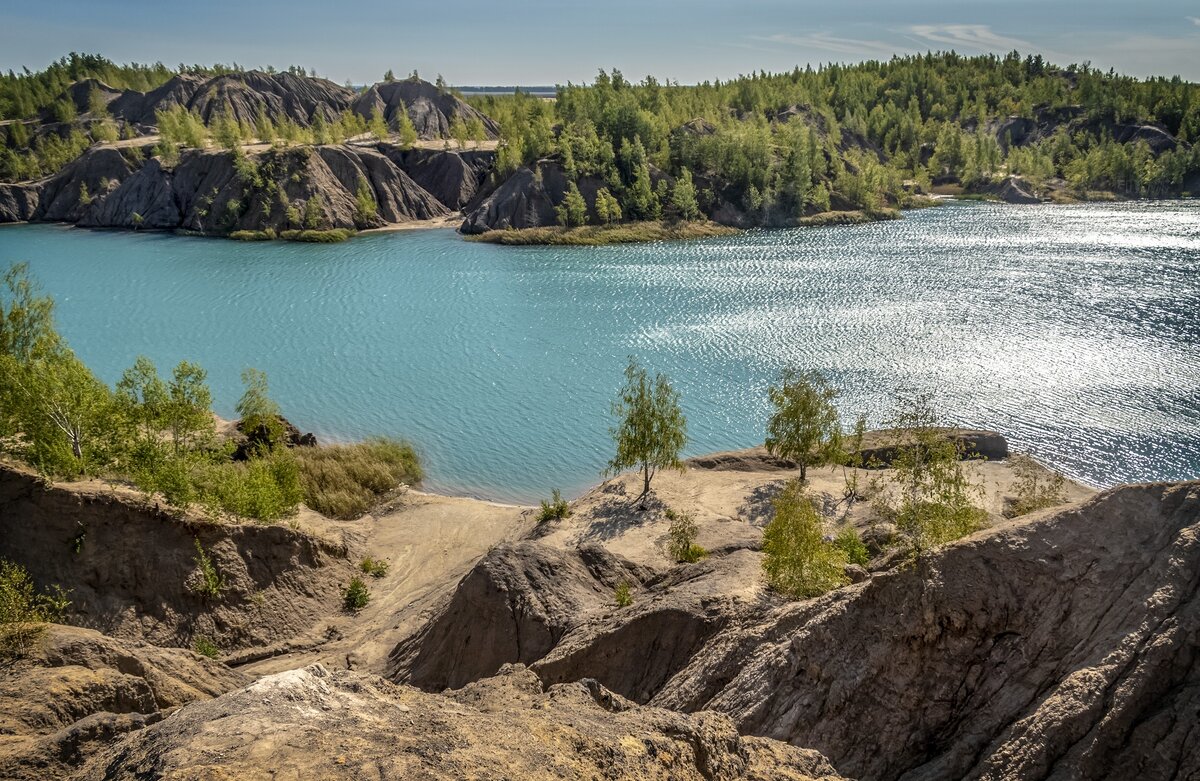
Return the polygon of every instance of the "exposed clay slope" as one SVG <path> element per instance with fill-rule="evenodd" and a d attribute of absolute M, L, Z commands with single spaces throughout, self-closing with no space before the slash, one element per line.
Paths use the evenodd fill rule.
<path fill-rule="evenodd" d="M 611 603 L 616 585 L 625 580 L 637 586 L 649 579 L 652 573 L 611 554 L 599 546 L 588 546 L 575 550 L 561 550 L 530 541 L 497 546 L 460 581 L 448 601 L 422 629 L 398 645 L 392 654 L 390 666 L 394 679 L 430 690 L 456 688 L 490 675 L 507 663 L 533 663 L 549 652 L 586 611 Z"/>
<path fill-rule="evenodd" d="M 465 124 L 477 120 L 483 127 L 486 138 L 493 139 L 499 137 L 499 127 L 492 119 L 484 115 L 451 92 L 441 90 L 433 84 L 416 78 L 376 83 L 352 101 L 352 111 L 366 118 L 381 115 L 391 128 L 396 128 L 400 109 L 405 109 L 419 137 L 423 139 L 451 138 L 451 123 L 456 117 Z"/>
<path fill-rule="evenodd" d="M 1076 507 L 1014 523 L 951 546 L 915 566 L 897 569 L 820 599 L 786 606 L 753 624 L 720 633 L 652 702 L 681 710 L 714 709 L 732 715 L 743 733 L 769 736 L 822 750 L 842 773 L 874 779 L 1007 778 L 1193 778 L 1200 774 L 1200 746 L 1193 733 L 1200 720 L 1200 483 L 1120 487 Z"/>
<path fill-rule="evenodd" d="M 159 158 L 152 158 L 134 172 L 125 157 L 113 149 L 99 149 L 86 154 L 44 185 L 34 219 L 77 222 L 86 227 L 185 229 L 218 235 L 237 230 L 320 228 L 364 228 L 443 217 L 451 212 L 385 156 L 370 148 L 344 145 L 268 151 L 251 157 L 251 169 L 240 169 L 233 154 L 223 151 L 187 151 L 174 166 L 165 166 Z M 373 216 L 361 213 L 356 199 L 361 181 L 377 207 Z M 87 183 L 92 202 L 86 205 L 79 201 L 80 183 Z M 310 201 L 317 210 L 309 225 L 305 224 Z"/>
<path fill-rule="evenodd" d="M 442 151 L 416 148 L 407 150 L 381 143 L 380 151 L 393 161 L 419 185 L 451 210 L 460 210 L 476 198 L 493 166 L 495 155 L 494 151 Z"/>
<path fill-rule="evenodd" d="M 521 167 L 473 207 L 468 213 L 460 229 L 465 234 L 479 234 L 490 230 L 519 229 L 558 225 L 555 208 L 563 203 L 569 182 L 562 165 L 555 161 L 543 160 L 530 167 Z M 606 186 L 605 182 L 592 177 L 580 177 L 576 183 L 587 205 L 589 220 L 593 225 L 599 222 L 595 210 L 595 196 L 600 187 Z"/>
<path fill-rule="evenodd" d="M 160 777 L 286 781 L 312 778 L 331 779 L 575 779 L 586 778 L 695 781 L 837 778 L 832 768 L 814 752 L 756 738 L 740 737 L 727 718 L 711 713 L 687 715 L 633 706 L 591 681 L 543 689 L 533 674 L 519 668 L 445 696 L 425 693 L 352 671 L 330 672 L 316 665 L 271 676 L 209 702 L 186 706 L 159 723 L 131 735 L 89 764 L 79 778 L 112 781 Z"/>
<path fill-rule="evenodd" d="M 225 111 L 231 118 L 253 125 L 260 112 L 276 124 L 284 118 L 306 128 L 317 114 L 330 121 L 349 108 L 355 94 L 353 90 L 326 80 L 284 72 L 272 74 L 257 71 L 206 77 L 186 73 L 178 75 L 149 93 L 126 91 L 108 101 L 108 110 L 116 118 L 142 126 L 157 125 L 156 111 L 179 107 L 194 111 L 208 123 Z M 73 90 L 78 110 L 87 109 L 87 91 Z"/>
<path fill-rule="evenodd" d="M 70 591 L 68 621 L 121 638 L 142 639 L 157 645 L 190 646 L 199 636 L 212 640 L 222 651 L 271 644 L 306 631 L 322 617 L 338 612 L 341 601 L 339 585 L 348 581 L 353 569 L 347 548 L 356 544 L 349 525 L 338 525 L 311 514 L 299 526 L 207 523 L 196 517 L 172 515 L 132 491 L 96 483 L 45 488 L 35 475 L 9 467 L 0 467 L 0 556 L 23 565 L 40 587 L 56 584 Z M 196 592 L 200 578 L 195 544 L 198 539 L 224 582 L 224 588 L 216 598 Z M 320 527 L 323 537 L 304 527 Z"/>
<path fill-rule="evenodd" d="M 27 656 L 0 668 L 0 778 L 20 779 L 64 778 L 71 768 L 118 735 L 158 721 L 163 713 L 184 704 L 208 698 L 247 684 L 248 677 L 191 652 L 119 641 L 90 630 L 64 626 L 49 626 Z"/>

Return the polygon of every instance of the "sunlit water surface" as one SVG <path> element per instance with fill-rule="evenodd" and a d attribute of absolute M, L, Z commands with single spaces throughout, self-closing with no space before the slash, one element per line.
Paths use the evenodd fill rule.
<path fill-rule="evenodd" d="M 1200 203 L 1161 203 L 1028 207 L 962 203 L 909 214 L 905 220 L 858 227 L 754 232 L 722 240 L 600 248 L 507 248 L 467 242 L 447 229 L 373 234 L 338 245 L 234 242 L 153 234 L 92 232 L 55 226 L 11 226 L 0 229 L 0 266 L 24 259 L 58 302 L 60 327 L 82 358 L 110 383 L 141 353 L 167 368 L 185 357 L 207 367 L 220 414 L 231 416 L 245 366 L 264 368 L 287 416 L 329 441 L 389 433 L 417 442 L 426 462 L 430 488 L 503 500 L 532 501 L 556 486 L 573 495 L 597 480 L 611 450 L 608 410 L 628 355 L 670 375 L 684 398 L 692 454 L 762 442 L 768 384 L 786 363 L 825 370 L 844 391 L 839 403 L 845 415 L 887 419 L 896 389 L 934 390 L 949 421 L 1001 430 L 1017 446 L 1092 484 L 1200 477 Z"/>

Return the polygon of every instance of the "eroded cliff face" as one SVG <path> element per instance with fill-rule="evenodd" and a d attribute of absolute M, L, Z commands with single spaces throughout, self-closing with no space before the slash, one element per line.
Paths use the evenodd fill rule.
<path fill-rule="evenodd" d="M 144 159 L 138 149 L 95 148 L 86 153 L 54 177 L 34 185 L 7 185 L 0 188 L 0 220 L 66 221 L 88 227 L 140 229 L 184 229 L 218 236 L 239 230 L 337 229 L 359 229 L 449 216 L 452 210 L 423 188 L 386 155 L 367 145 L 336 145 L 276 150 L 237 157 L 232 152 L 188 150 L 171 166 L 158 157 Z M 460 184 L 459 190 L 472 194 L 479 183 L 474 178 Z M 455 159 L 442 167 L 464 166 L 468 176 L 471 169 Z M 437 151 L 429 155 L 453 155 Z"/>
<path fill-rule="evenodd" d="M 426 139 L 452 138 L 451 125 L 456 118 L 464 124 L 478 123 L 487 139 L 499 138 L 499 126 L 490 118 L 484 115 L 451 92 L 419 79 L 408 79 L 376 83 L 353 100 L 352 109 L 355 113 L 368 119 L 373 116 L 382 116 L 391 128 L 396 128 L 399 111 L 406 110 L 419 138 Z"/>
<path fill-rule="evenodd" d="M 28 655 L 0 666 L 0 777 L 13 781 L 42 781 L 69 777 L 75 767 L 125 733 L 141 729 L 182 705 L 215 696 L 249 683 L 249 677 L 187 650 L 159 648 L 134 641 L 121 641 L 84 628 L 52 625 L 37 639 Z"/>
<path fill-rule="evenodd" d="M 1174 778 L 1200 774 L 1200 750 L 1190 735 L 1200 713 L 1200 483 L 1120 487 L 1076 506 L 1012 521 L 818 599 L 791 603 L 745 590 L 746 581 L 758 578 L 760 555 L 748 547 L 650 576 L 629 577 L 639 590 L 634 606 L 617 610 L 591 573 L 568 566 L 533 566 L 550 555 L 526 542 L 523 553 L 499 552 L 482 562 L 423 631 L 397 649 L 395 677 L 421 685 L 454 685 L 490 671 L 458 663 L 460 658 L 506 661 L 504 648 L 486 628 L 508 626 L 506 637 L 518 639 L 506 658 L 521 657 L 546 684 L 592 677 L 624 696 L 677 711 L 715 710 L 729 715 L 743 732 L 821 751 L 842 774 L 872 779 L 1007 778 Z M 445 673 L 414 661 L 444 658 Z"/>
<path fill-rule="evenodd" d="M 46 487 L 35 474 L 0 465 L 0 557 L 24 566 L 38 587 L 57 585 L 69 592 L 68 622 L 122 639 L 142 640 L 156 645 L 190 647 L 200 637 L 210 640 L 224 653 L 249 647 L 266 648 L 305 635 L 321 618 L 338 612 L 341 602 L 340 585 L 348 582 L 353 570 L 349 550 L 357 543 L 352 530 L 332 525 L 316 533 L 317 516 L 309 529 L 247 523 L 216 523 L 170 512 L 128 490 L 97 483 Z M 197 541 L 211 561 L 222 584 L 218 595 L 202 593 Z"/>
<path fill-rule="evenodd" d="M 744 733 L 769 736 L 822 750 L 844 774 L 873 778 L 1182 778 L 1200 773 L 1200 748 L 1190 735 L 1200 715 L 1200 483 L 1120 487 L 1077 507 L 978 535 L 911 566 L 899 568 L 823 598 L 778 609 L 757 622 L 718 634 L 653 700 L 654 704 L 686 710 L 712 708 L 731 715 Z"/>
<path fill-rule="evenodd" d="M 711 713 L 688 715 L 635 706 L 592 681 L 543 688 L 537 678 L 522 667 L 506 668 L 498 676 L 444 695 L 426 693 L 355 672 L 335 671 L 316 665 L 267 677 L 218 699 L 187 706 L 164 720 L 130 736 L 94 759 L 78 777 L 111 781 L 152 777 L 266 779 L 400 779 L 525 778 L 700 781 L 840 779 L 828 762 L 813 752 L 758 738 L 740 736 L 726 717 Z"/>

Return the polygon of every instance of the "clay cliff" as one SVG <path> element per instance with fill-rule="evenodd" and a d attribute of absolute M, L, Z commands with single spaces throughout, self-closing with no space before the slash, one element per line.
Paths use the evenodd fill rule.
<path fill-rule="evenodd" d="M 492 119 L 484 115 L 451 92 L 416 78 L 376 83 L 354 99 L 352 106 L 354 113 L 364 117 L 381 116 L 393 129 L 397 124 L 399 110 L 405 109 L 420 139 L 452 138 L 451 125 L 455 118 L 465 124 L 476 122 L 481 126 L 485 137 L 491 139 L 499 138 L 499 127 Z"/>

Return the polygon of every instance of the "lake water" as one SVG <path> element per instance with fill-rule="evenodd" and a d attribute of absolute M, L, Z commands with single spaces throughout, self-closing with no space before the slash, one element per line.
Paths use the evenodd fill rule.
<path fill-rule="evenodd" d="M 963 203 L 912 213 L 902 221 L 855 227 L 755 232 L 720 240 L 603 248 L 508 248 L 466 242 L 450 230 L 369 234 L 340 245 L 245 243 L 167 235 L 95 232 L 54 226 L 0 227 L 0 266 L 24 259 L 57 302 L 60 327 L 80 356 L 111 384 L 142 353 L 166 370 L 183 358 L 207 367 L 219 414 L 231 416 L 245 366 L 264 369 L 287 417 L 329 441 L 384 433 L 410 438 L 424 455 L 431 489 L 504 500 L 533 501 L 559 486 L 570 496 L 595 483 L 611 452 L 608 410 L 629 354 L 673 378 L 689 419 L 689 454 L 759 444 L 767 414 L 766 387 L 786 363 L 827 371 L 844 391 L 839 404 L 849 419 L 862 412 L 877 424 L 888 417 L 896 389 L 935 390 L 948 421 L 1001 430 L 1014 445 L 1092 484 L 1200 477 L 1200 203 L 1162 202 L 1071 206 L 1015 206 Z"/>

